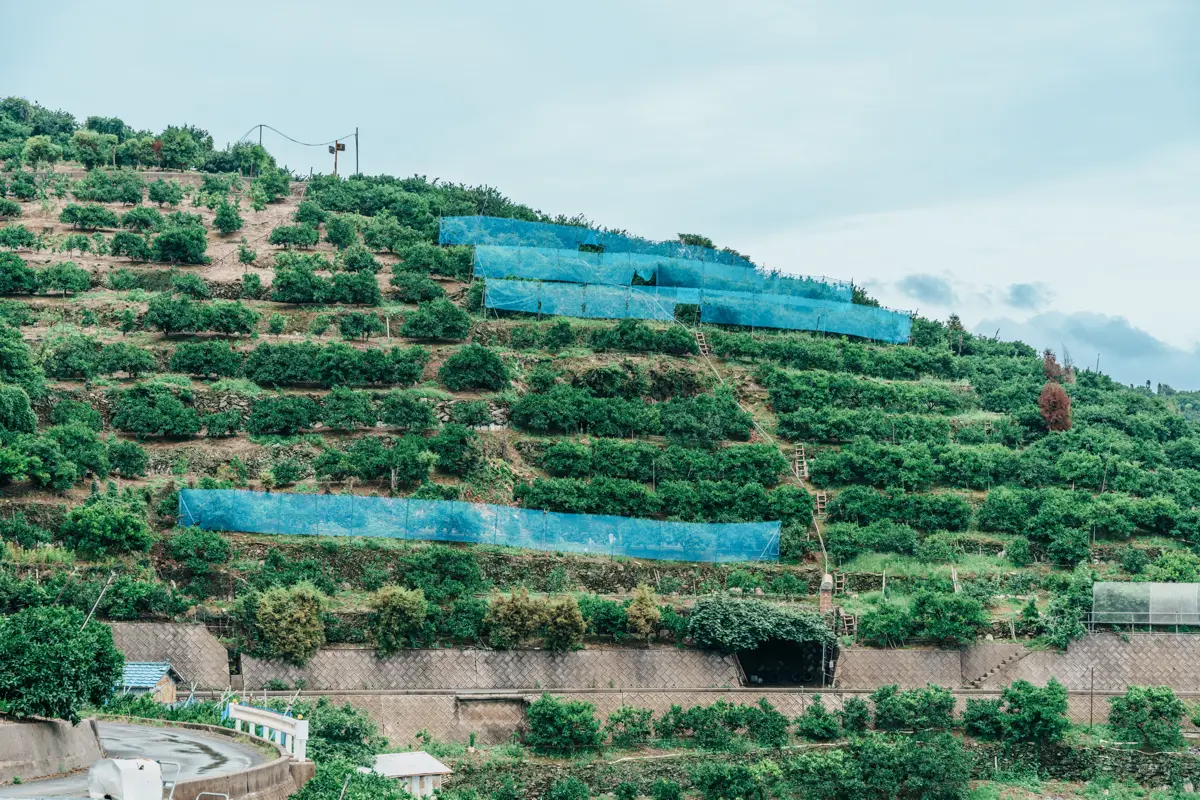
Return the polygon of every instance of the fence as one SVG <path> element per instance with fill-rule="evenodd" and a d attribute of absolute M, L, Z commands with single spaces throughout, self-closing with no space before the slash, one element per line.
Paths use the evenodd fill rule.
<path fill-rule="evenodd" d="M 237 490 L 184 490 L 178 494 L 180 524 L 208 529 L 273 534 L 374 537 L 446 541 L 503 545 L 539 550 L 626 556 L 639 558 L 707 562 L 778 560 L 780 522 L 717 524 L 685 523 L 609 516 L 568 514 L 486 504 L 345 495 L 268 493 Z"/>
<path fill-rule="evenodd" d="M 907 314 L 863 305 L 772 294 L 760 294 L 679 287 L 609 286 L 594 284 L 551 283 L 539 281 L 488 279 L 484 306 L 499 310 L 596 319 L 617 319 L 630 318 L 666 321 L 674 319 L 676 306 L 680 304 L 700 305 L 701 321 L 717 324 L 813 331 L 852 336 L 893 343 L 908 343 L 911 332 L 911 319 Z"/>
<path fill-rule="evenodd" d="M 692 259 L 624 252 L 600 253 L 539 247 L 507 247 L 491 245 L 476 245 L 474 257 L 474 270 L 477 277 L 497 279 L 516 278 L 574 283 L 630 286 L 636 277 L 661 287 L 685 287 L 716 290 L 766 293 L 850 303 L 853 287 L 847 283 L 769 273 L 743 267 Z"/>
<path fill-rule="evenodd" d="M 227 716 L 234 721 L 234 730 L 241 733 L 244 725 L 246 733 L 266 739 L 280 745 L 297 761 L 302 762 L 306 760 L 306 751 L 309 734 L 309 723 L 275 711 L 230 702 L 226 709 Z"/>

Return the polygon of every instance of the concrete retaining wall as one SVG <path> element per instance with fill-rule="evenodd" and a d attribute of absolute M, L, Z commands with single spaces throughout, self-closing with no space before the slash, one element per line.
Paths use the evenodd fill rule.
<path fill-rule="evenodd" d="M 19 722 L 0 719 L 0 782 L 6 783 L 17 777 L 24 781 L 76 771 L 88 767 L 103 755 L 94 722 L 86 720 L 75 726 L 60 720 L 39 720 Z"/>
<path fill-rule="evenodd" d="M 228 653 L 224 645 L 202 625 L 181 623 L 132 623 L 114 622 L 109 624 L 113 631 L 114 645 L 123 652 L 127 661 L 168 661 L 182 677 L 186 688 L 194 681 L 200 689 L 226 689 L 230 684 Z"/>
<path fill-rule="evenodd" d="M 645 649 L 592 649 L 563 653 L 535 650 L 504 651 L 444 649 L 403 651 L 386 659 L 377 658 L 374 650 L 341 648 L 323 649 L 302 667 L 243 656 L 242 665 L 245 689 L 260 689 L 270 680 L 282 680 L 294 687 L 301 681 L 305 690 L 371 690 L 496 689 L 617 688 L 729 687 L 740 685 L 738 668 L 732 658 L 693 650 L 661 647 Z"/>

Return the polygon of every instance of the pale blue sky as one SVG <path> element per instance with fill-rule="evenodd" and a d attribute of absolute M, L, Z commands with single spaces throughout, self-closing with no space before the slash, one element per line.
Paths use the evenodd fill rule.
<path fill-rule="evenodd" d="M 87 2 L 0 2 L 8 35 L 0 55 L 1 94 L 15 93 L 77 114 L 119 115 L 137 128 L 189 122 L 209 129 L 221 145 L 263 121 L 303 139 L 319 141 L 361 127 L 363 170 L 488 184 L 548 212 L 583 213 L 600 223 L 659 238 L 698 231 L 784 271 L 852 278 L 865 283 L 887 304 L 939 317 L 956 310 L 970 326 L 1058 348 L 1065 342 L 1079 363 L 1096 360 L 1122 380 L 1200 387 L 1199 324 L 1193 310 L 1200 283 L 1200 3 L 1188 0 L 967 3 L 959 2 L 612 2 L 584 7 L 548 2 L 157 2 L 130 0 L 115 7 Z M 326 153 L 289 146 L 268 134 L 265 143 L 294 170 L 330 170 Z"/>

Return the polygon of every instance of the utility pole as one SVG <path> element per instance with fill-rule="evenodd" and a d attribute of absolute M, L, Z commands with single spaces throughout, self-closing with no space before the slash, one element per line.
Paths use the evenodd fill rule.
<path fill-rule="evenodd" d="M 359 165 L 359 130 L 356 125 L 355 134 L 355 144 L 356 148 L 355 153 L 355 174 L 360 174 Z"/>
<path fill-rule="evenodd" d="M 346 149 L 345 144 L 335 141 L 335 145 L 330 145 L 328 149 L 330 153 L 334 155 L 334 169 L 333 173 L 336 178 L 338 172 L 337 170 L 338 152 Z"/>

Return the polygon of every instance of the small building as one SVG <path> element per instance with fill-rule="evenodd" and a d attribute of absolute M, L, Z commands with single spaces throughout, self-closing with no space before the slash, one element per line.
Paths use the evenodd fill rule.
<path fill-rule="evenodd" d="M 181 679 L 180 675 L 175 671 L 169 662 L 126 662 L 118 691 L 134 695 L 150 694 L 155 701 L 164 704 L 174 704 L 177 700 L 177 687 Z"/>
<path fill-rule="evenodd" d="M 398 780 L 409 793 L 416 797 L 426 797 L 433 796 L 436 789 L 440 788 L 445 776 L 452 774 L 451 769 L 424 751 L 414 751 L 401 753 L 381 754 L 376 756 L 373 768 L 369 770 L 385 777 Z M 359 771 L 368 771 L 363 767 Z"/>

